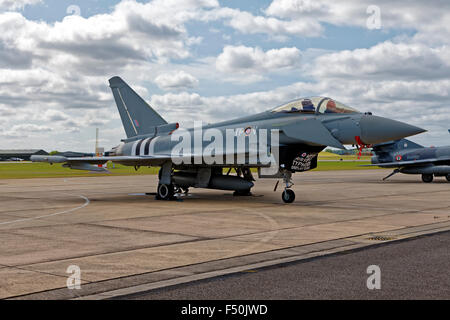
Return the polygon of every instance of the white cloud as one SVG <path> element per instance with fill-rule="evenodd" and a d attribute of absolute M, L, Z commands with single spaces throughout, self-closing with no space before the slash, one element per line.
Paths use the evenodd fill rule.
<path fill-rule="evenodd" d="M 316 37 L 321 35 L 323 31 L 323 27 L 316 21 L 307 17 L 295 20 L 282 20 L 277 18 L 264 16 L 255 16 L 248 12 L 230 8 L 218 8 L 204 14 L 202 20 L 216 20 L 223 19 L 231 27 L 245 34 L 257 34 L 259 33 L 271 35 L 274 39 L 281 40 L 286 40 L 286 36 L 307 37 Z"/>
<path fill-rule="evenodd" d="M 54 122 L 65 121 L 69 119 L 68 115 L 65 113 L 61 111 L 57 110 L 46 110 L 43 115 L 43 119 L 46 121 L 50 122 Z"/>
<path fill-rule="evenodd" d="M 237 117 L 265 111 L 291 99 L 298 97 L 303 91 L 306 95 L 307 90 L 313 90 L 317 85 L 306 83 L 296 83 L 291 85 L 275 88 L 272 90 L 255 92 L 225 96 L 215 96 L 207 97 L 194 93 L 180 92 L 182 93 L 169 93 L 162 95 L 152 95 L 151 102 L 152 106 L 165 117 L 173 121 L 179 122 L 186 126 L 191 124 L 196 120 L 200 120 L 210 122 L 233 119 Z M 201 114 L 201 119 L 198 118 Z"/>
<path fill-rule="evenodd" d="M 52 131 L 52 128 L 48 126 L 32 124 L 18 124 L 20 125 L 16 125 L 12 126 L 11 131 L 20 132 L 24 131 L 25 132 L 29 132 L 33 133 L 38 132 L 47 132 Z"/>
<path fill-rule="evenodd" d="M 44 134 L 45 135 L 54 130 L 50 126 L 27 123 L 28 124 L 22 124 L 14 125 L 10 128 L 6 128 L 0 132 L 0 137 L 3 137 L 7 139 L 19 139 L 29 137 L 27 136 L 31 135 L 42 138 Z"/>
<path fill-rule="evenodd" d="M 387 0 L 348 0 L 344 1 L 324 0 L 273 0 L 269 6 L 264 12 L 268 17 L 274 17 L 291 21 L 297 21 L 307 17 L 321 26 L 325 24 L 340 26 L 353 26 L 363 28 L 367 28 L 367 21 L 373 13 L 366 13 L 369 6 L 376 5 L 380 10 L 381 25 L 382 29 L 392 29 L 415 30 L 417 32 L 414 38 L 425 43 L 439 43 L 446 42 L 450 34 L 450 26 L 448 22 L 450 19 L 450 1 L 442 0 L 431 0 L 427 1 L 417 0 L 399 0 L 395 1 Z"/>
<path fill-rule="evenodd" d="M 42 3 L 42 0 L 0 0 L 0 11 L 3 10 L 18 10 L 22 9 L 27 5 L 34 5 L 40 3 Z"/>
<path fill-rule="evenodd" d="M 108 13 L 86 17 L 70 16 L 54 23 L 30 20 L 16 12 L 0 13 L 0 119 L 3 142 L 11 145 L 24 140 L 28 147 L 50 145 L 67 149 L 82 148 L 94 135 L 93 126 L 100 126 L 113 145 L 123 134 L 117 112 L 107 82 L 109 76 L 120 75 L 145 98 L 150 97 L 145 84 L 153 81 L 162 89 L 177 92 L 151 96 L 152 105 L 171 121 L 197 120 L 200 115 L 210 122 L 261 112 L 293 98 L 310 95 L 328 95 L 364 111 L 370 111 L 432 129 L 430 136 L 438 137 L 438 129 L 447 134 L 448 121 L 446 105 L 450 92 L 450 50 L 447 42 L 450 32 L 450 2 L 436 0 L 424 1 L 379 1 L 383 28 L 413 30 L 415 35 L 400 37 L 363 49 L 328 52 L 271 46 L 273 40 L 310 41 L 303 38 L 325 36 L 325 26 L 346 26 L 366 28 L 367 6 L 374 3 L 370 0 L 340 2 L 320 0 L 275 0 L 259 15 L 236 9 L 220 7 L 215 0 L 157 0 L 147 3 L 123 0 Z M 219 42 L 223 36 L 228 44 L 218 56 L 197 57 L 202 38 L 189 32 L 191 21 L 209 22 Z M 236 34 L 267 34 L 265 43 L 252 40 L 246 43 Z M 310 82 L 299 82 L 294 75 L 298 67 Z M 191 93 L 200 84 L 200 93 Z M 235 30 L 223 29 L 221 23 Z M 0 1 L 4 5 L 13 1 Z"/>
<path fill-rule="evenodd" d="M 290 48 L 272 49 L 265 52 L 262 49 L 243 46 L 226 46 L 216 60 L 216 65 L 217 69 L 223 72 L 249 72 L 274 71 L 279 71 L 283 69 L 295 67 L 299 65 L 301 58 L 301 54 L 300 50 L 294 47 Z"/>
<path fill-rule="evenodd" d="M 334 24 L 351 24 L 362 25 L 363 20 L 367 17 L 366 12 L 367 5 L 364 1 L 349 0 L 345 2 L 339 2 L 327 0 L 274 0 L 264 12 L 269 16 L 277 17 L 285 19 L 299 19 L 307 17 L 321 23 L 326 22 Z"/>
<path fill-rule="evenodd" d="M 281 86 L 265 91 L 258 91 L 237 95 L 205 97 L 195 93 L 172 93 L 152 96 L 152 106 L 171 121 L 181 122 L 183 126 L 190 126 L 202 114 L 201 120 L 208 122 L 227 120 L 266 111 L 292 99 L 314 95 L 328 96 L 355 108 L 362 112 L 370 111 L 377 115 L 386 117 L 410 123 L 430 130 L 430 132 L 415 138 L 416 140 L 437 145 L 443 145 L 442 136 L 447 137 L 448 121 L 448 108 L 445 104 L 450 94 L 450 80 L 420 80 L 414 81 L 392 80 L 361 80 L 356 78 L 338 80 L 334 79 L 324 79 L 319 82 L 297 82 L 287 86 Z"/>
<path fill-rule="evenodd" d="M 182 92 L 180 93 L 168 93 L 164 95 L 154 95 L 150 98 L 153 105 L 159 105 L 172 108 L 173 107 L 181 106 L 185 105 L 192 106 L 199 106 L 205 104 L 203 99 L 198 93 L 192 93 Z"/>
<path fill-rule="evenodd" d="M 175 73 L 171 73 L 161 74 L 155 78 L 154 82 L 162 89 L 166 90 L 175 89 L 182 89 L 193 88 L 197 86 L 199 82 L 194 76 L 181 70 Z"/>
<path fill-rule="evenodd" d="M 269 16 L 294 19 L 298 18 L 309 17 L 318 21 L 336 25 L 349 25 L 365 27 L 368 16 L 367 9 L 370 5 L 375 5 L 380 8 L 382 21 L 382 26 L 390 28 L 408 28 L 419 29 L 427 25 L 436 23 L 436 19 L 441 22 L 444 17 L 448 16 L 449 2 L 440 0 L 430 0 L 426 2 L 419 0 L 400 0 L 396 1 L 384 0 L 372 1 L 374 0 L 347 0 L 344 2 L 329 0 L 273 0 L 265 12 Z"/>
<path fill-rule="evenodd" d="M 406 43 L 394 43 L 390 41 L 386 41 L 367 49 L 346 50 L 334 53 L 326 54 L 319 57 L 311 69 L 311 73 L 319 79 L 325 77 L 330 77 L 339 78 L 346 77 L 350 78 L 389 79 L 431 79 L 448 78 L 450 71 L 450 46 L 444 45 L 433 48 L 423 44 L 410 42 Z"/>
<path fill-rule="evenodd" d="M 179 92 L 181 93 L 169 93 L 162 95 L 152 95 L 151 100 L 151 105 L 166 119 L 170 122 L 178 122 L 185 125 L 190 124 L 194 119 L 198 120 L 207 121 L 208 116 L 203 113 L 206 108 L 205 102 L 205 98 L 196 93 Z M 202 118 L 198 119 L 200 114 L 202 114 Z"/>
<path fill-rule="evenodd" d="M 17 68 L 16 64 L 28 65 L 33 62 L 48 62 L 50 67 L 63 64 L 73 66 L 93 74 L 97 74 L 113 69 L 120 69 L 131 63 L 141 63 L 151 59 L 166 62 L 170 59 L 183 59 L 190 56 L 189 46 L 198 44 L 201 38 L 189 37 L 184 24 L 199 15 L 204 5 L 208 8 L 217 5 L 216 1 L 166 1 L 156 0 L 145 4 L 129 0 L 118 3 L 111 14 L 100 14 L 85 18 L 76 15 L 65 17 L 62 21 L 52 24 L 28 20 L 19 13 L 5 13 L 0 15 L 0 27 L 2 31 L 0 35 L 0 56 L 7 57 L 11 61 L 10 68 Z"/>
<path fill-rule="evenodd" d="M 196 18 L 204 9 L 213 8 L 218 5 L 216 0 L 163 1 L 157 0 L 145 4 L 134 1 L 123 1 L 117 4 L 109 14 L 99 14 L 84 18 L 80 16 L 67 16 L 63 20 L 52 23 L 30 20 L 17 12 L 0 12 L 0 103 L 4 106 L 0 110 L 0 114 L 8 117 L 8 123 L 37 125 L 33 121 L 41 123 L 52 123 L 53 140 L 59 139 L 58 133 L 77 132 L 82 128 L 107 125 L 118 118 L 107 80 L 110 76 L 120 75 L 129 80 L 139 89 L 139 78 L 145 79 L 151 65 L 162 65 L 174 59 L 185 59 L 191 55 L 191 47 L 200 43 L 201 37 L 189 37 L 184 23 Z M 23 130 L 18 136 L 18 128 L 2 133 L 10 138 L 28 136 L 27 142 L 33 143 L 30 130 Z M 146 92 L 145 88 L 139 92 Z"/>

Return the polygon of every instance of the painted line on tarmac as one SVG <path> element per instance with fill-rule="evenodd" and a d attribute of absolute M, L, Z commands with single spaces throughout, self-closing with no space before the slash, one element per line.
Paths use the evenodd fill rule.
<path fill-rule="evenodd" d="M 265 236 L 257 242 L 250 242 L 249 246 L 243 248 L 228 255 L 221 258 L 222 259 L 233 258 L 237 256 L 246 255 L 254 249 L 261 245 L 269 242 L 274 239 L 279 232 L 280 228 L 279 224 L 276 220 L 269 216 L 261 212 L 254 212 L 248 208 L 242 208 L 240 213 L 247 213 L 251 215 L 257 215 L 267 221 L 271 228 L 261 233 Z"/>
<path fill-rule="evenodd" d="M 326 246 L 322 249 L 316 250 L 295 255 L 232 267 L 224 269 L 198 273 L 169 279 L 126 287 L 74 298 L 71 300 L 92 300 L 119 299 L 123 297 L 144 293 L 152 290 L 164 288 L 222 276 L 280 265 L 336 254 L 369 248 L 392 243 L 410 240 L 423 236 L 442 232 L 446 232 L 450 230 L 450 221 L 440 223 L 404 228 L 394 230 L 377 232 L 322 242 L 315 244 L 324 245 L 330 244 L 345 240 L 350 240 L 350 243 L 337 245 L 336 247 L 330 247 Z M 394 236 L 393 240 L 367 242 L 367 236 L 372 235 L 384 234 L 388 232 Z M 294 248 L 287 248 L 276 251 L 288 251 Z"/>
<path fill-rule="evenodd" d="M 70 213 L 83 208 L 89 205 L 90 204 L 90 200 L 86 197 L 82 195 L 77 196 L 85 200 L 84 204 L 78 207 L 63 211 L 54 213 L 52 214 L 44 215 L 36 217 L 19 219 L 0 223 L 0 225 L 4 225 L 11 224 L 28 221 L 40 219 L 59 215 Z"/>

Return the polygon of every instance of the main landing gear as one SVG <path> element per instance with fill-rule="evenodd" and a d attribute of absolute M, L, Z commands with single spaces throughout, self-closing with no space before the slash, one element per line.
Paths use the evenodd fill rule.
<path fill-rule="evenodd" d="M 156 200 L 176 200 L 178 196 L 182 195 L 187 196 L 189 192 L 189 188 L 184 188 L 175 186 L 172 184 L 166 185 L 168 184 L 158 184 L 157 192 L 156 196 Z"/>
<path fill-rule="evenodd" d="M 175 189 L 173 185 L 174 184 L 158 184 L 156 199 L 159 200 L 169 200 L 173 198 L 175 193 Z"/>
<path fill-rule="evenodd" d="M 426 183 L 431 183 L 433 180 L 433 174 L 422 174 L 422 181 Z"/>
<path fill-rule="evenodd" d="M 422 181 L 426 183 L 430 183 L 432 182 L 434 178 L 433 174 L 422 174 Z M 449 182 L 450 182 L 450 174 L 445 174 L 447 175 L 436 175 L 439 176 L 445 176 L 446 180 Z"/>
<path fill-rule="evenodd" d="M 165 162 L 162 166 L 158 173 L 159 183 L 157 189 L 157 193 L 155 198 L 158 200 L 170 200 L 175 199 L 175 194 L 179 191 L 174 185 L 171 178 L 173 169 L 172 168 L 172 162 Z"/>

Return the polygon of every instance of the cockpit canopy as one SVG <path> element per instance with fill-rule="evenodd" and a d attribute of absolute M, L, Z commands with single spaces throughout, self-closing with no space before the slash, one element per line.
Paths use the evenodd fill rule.
<path fill-rule="evenodd" d="M 330 98 L 324 97 L 309 97 L 307 98 L 303 98 L 292 101 L 275 108 L 272 112 L 293 113 L 318 113 L 325 114 L 348 113 L 358 113 L 358 111 L 341 103 L 334 100 Z"/>

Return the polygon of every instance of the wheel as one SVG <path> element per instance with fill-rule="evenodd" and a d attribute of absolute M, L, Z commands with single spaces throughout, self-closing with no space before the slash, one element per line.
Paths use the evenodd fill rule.
<path fill-rule="evenodd" d="M 290 189 L 286 189 L 282 194 L 282 200 L 286 203 L 292 203 L 295 199 L 295 195 L 294 191 Z"/>
<path fill-rule="evenodd" d="M 450 182 L 450 174 L 447 174 L 446 176 L 446 180 Z"/>
<path fill-rule="evenodd" d="M 174 187 L 172 184 L 168 185 L 164 184 L 159 184 L 158 186 L 156 199 L 157 198 L 159 200 L 170 200 L 174 195 Z"/>
<path fill-rule="evenodd" d="M 431 183 L 433 180 L 433 175 L 431 174 L 422 174 L 422 181 L 426 183 Z"/>

